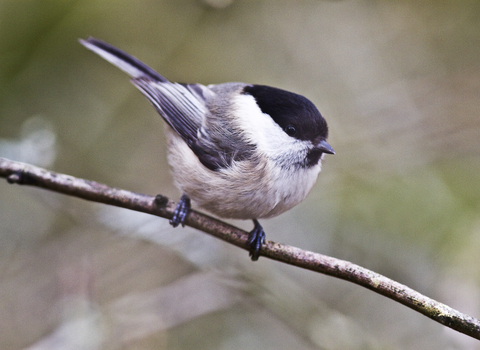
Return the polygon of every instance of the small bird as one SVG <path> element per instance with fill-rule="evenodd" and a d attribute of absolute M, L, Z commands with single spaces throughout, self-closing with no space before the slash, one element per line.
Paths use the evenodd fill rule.
<path fill-rule="evenodd" d="M 248 237 L 249 255 L 253 261 L 258 260 L 261 248 L 265 241 L 265 232 L 257 219 L 274 217 L 290 209 L 305 199 L 315 183 L 321 168 L 321 161 L 325 153 L 336 154 L 327 141 L 328 133 L 327 123 L 313 103 L 301 95 L 268 86 L 235 82 L 211 85 L 172 83 L 136 58 L 100 40 L 91 37 L 85 40 L 79 40 L 86 48 L 96 53 L 131 76 L 131 81 L 146 97 L 166 122 L 166 133 L 168 141 L 168 158 L 175 184 L 183 193 L 177 205 L 170 223 L 174 227 L 184 223 L 191 208 L 191 200 L 200 207 L 222 218 L 253 220 L 254 226 Z"/>

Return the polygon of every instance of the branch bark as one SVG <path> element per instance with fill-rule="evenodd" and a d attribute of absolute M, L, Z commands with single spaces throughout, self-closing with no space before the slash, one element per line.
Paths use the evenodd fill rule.
<path fill-rule="evenodd" d="M 398 302 L 448 327 L 472 337 L 480 340 L 480 321 L 419 293 L 415 290 L 379 274 L 347 261 L 342 260 L 290 246 L 270 241 L 266 241 L 260 252 L 262 256 L 288 264 L 339 278 L 362 286 Z M 35 166 L 0 158 L 0 177 L 6 178 L 9 183 L 34 186 L 73 196 L 87 200 L 111 205 L 146 213 L 170 219 L 175 208 L 175 203 L 164 196 L 159 195 L 155 197 L 110 187 L 99 183 L 49 171 Z M 211 217 L 192 210 L 186 221 L 187 225 L 202 231 L 248 251 L 247 241 L 248 233 Z"/>

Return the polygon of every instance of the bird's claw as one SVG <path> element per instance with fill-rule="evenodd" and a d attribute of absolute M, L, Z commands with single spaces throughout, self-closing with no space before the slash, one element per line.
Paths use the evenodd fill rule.
<path fill-rule="evenodd" d="M 174 227 L 176 227 L 181 224 L 183 228 L 185 225 L 185 221 L 190 211 L 191 207 L 190 199 L 187 195 L 183 194 L 180 199 L 174 211 L 172 219 L 170 220 L 170 224 Z"/>
<path fill-rule="evenodd" d="M 257 220 L 253 220 L 254 224 L 254 229 L 250 232 L 248 237 L 247 244 L 249 247 L 249 255 L 253 261 L 257 261 L 260 255 L 260 250 L 262 246 L 265 242 L 266 235 L 263 228 Z"/>

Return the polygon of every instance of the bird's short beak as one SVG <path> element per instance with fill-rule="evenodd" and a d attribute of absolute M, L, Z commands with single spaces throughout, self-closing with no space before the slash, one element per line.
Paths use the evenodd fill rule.
<path fill-rule="evenodd" d="M 320 150 L 325 153 L 331 154 L 335 154 L 335 152 L 330 144 L 324 140 L 321 140 L 316 146 L 316 148 Z"/>

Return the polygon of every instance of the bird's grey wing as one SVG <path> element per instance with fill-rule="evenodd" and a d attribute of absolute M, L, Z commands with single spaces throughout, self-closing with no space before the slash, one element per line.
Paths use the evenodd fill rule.
<path fill-rule="evenodd" d="M 198 139 L 198 131 L 201 127 L 202 121 L 207 112 L 206 106 L 201 103 L 180 84 L 172 83 L 155 82 L 147 78 L 136 78 L 131 81 L 148 99 L 157 111 L 165 120 L 186 142 L 190 146 Z"/>
<path fill-rule="evenodd" d="M 206 100 L 216 94 L 207 87 L 199 84 L 184 84 L 172 83 L 142 62 L 136 58 L 113 46 L 100 40 L 91 37 L 85 40 L 80 39 L 80 43 L 90 50 L 96 53 L 128 74 L 133 78 L 132 82 L 149 100 L 171 128 L 177 132 L 206 167 L 212 170 L 217 170 L 226 164 L 221 150 L 217 149 L 213 143 L 208 141 L 208 132 L 202 128 L 205 118 L 209 112 L 206 106 Z"/>

